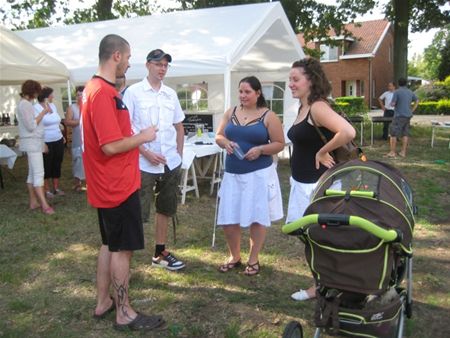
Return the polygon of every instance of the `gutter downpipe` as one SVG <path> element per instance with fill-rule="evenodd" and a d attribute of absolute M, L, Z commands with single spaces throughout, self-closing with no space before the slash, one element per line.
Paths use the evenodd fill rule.
<path fill-rule="evenodd" d="M 373 86 L 372 65 L 372 58 L 367 59 L 369 60 L 369 108 L 368 106 L 369 110 L 370 110 L 372 106 L 372 100 L 373 90 L 372 86 Z"/>

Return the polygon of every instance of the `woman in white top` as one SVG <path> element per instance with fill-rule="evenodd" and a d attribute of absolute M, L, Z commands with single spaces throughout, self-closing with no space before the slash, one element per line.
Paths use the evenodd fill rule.
<path fill-rule="evenodd" d="M 42 154 L 46 149 L 44 141 L 44 129 L 42 121 L 45 115 L 52 111 L 48 106 L 43 106 L 41 110 L 35 113 L 32 102 L 41 90 L 41 86 L 38 82 L 31 80 L 27 80 L 22 84 L 21 93 L 22 98 L 18 105 L 17 115 L 20 141 L 19 144 L 19 149 L 27 154 L 29 171 L 28 169 L 27 185 L 29 194 L 29 206 L 31 210 L 41 207 L 44 214 L 54 214 L 53 209 L 46 200 L 44 192 L 44 173 L 43 158 Z"/>
<path fill-rule="evenodd" d="M 81 192 L 83 189 L 82 181 L 85 180 L 85 175 L 83 165 L 82 157 L 80 119 L 80 113 L 83 91 L 85 86 L 76 86 L 76 103 L 74 103 L 68 107 L 65 118 L 64 123 L 67 126 L 72 127 L 72 170 L 74 178 L 74 185 L 73 190 Z"/>
<path fill-rule="evenodd" d="M 47 198 L 51 198 L 55 195 L 64 195 L 63 191 L 59 189 L 59 179 L 61 175 L 61 168 L 64 152 L 64 145 L 65 141 L 60 128 L 61 118 L 57 111 L 56 107 L 52 102 L 54 97 L 52 88 L 48 87 L 44 87 L 38 96 L 38 102 L 35 106 L 36 111 L 40 111 L 47 103 L 51 110 L 51 112 L 43 117 L 44 132 L 44 139 L 49 151 L 44 154 L 44 160 L 45 180 L 44 184 Z"/>

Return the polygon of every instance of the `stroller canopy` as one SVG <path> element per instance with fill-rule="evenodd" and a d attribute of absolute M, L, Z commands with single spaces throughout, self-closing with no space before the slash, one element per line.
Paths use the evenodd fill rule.
<path fill-rule="evenodd" d="M 401 243 L 402 249 L 408 253 L 412 252 L 411 244 L 414 225 L 412 190 L 402 174 L 395 168 L 387 164 L 376 161 L 362 161 L 358 159 L 341 163 L 328 170 L 322 175 L 312 196 L 311 203 L 304 215 L 322 212 L 353 215 L 362 217 L 386 229 L 395 229 L 400 230 L 403 236 Z"/>

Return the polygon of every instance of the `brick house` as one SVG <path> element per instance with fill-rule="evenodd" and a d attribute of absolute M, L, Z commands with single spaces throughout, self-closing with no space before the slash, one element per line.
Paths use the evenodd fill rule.
<path fill-rule="evenodd" d="M 324 70 L 332 85 L 332 97 L 349 96 L 364 96 L 366 104 L 370 107 L 378 107 L 377 99 L 386 89 L 387 83 L 393 80 L 393 27 L 388 20 L 374 20 L 357 23 L 347 24 L 346 29 L 352 33 L 353 37 L 336 36 L 333 30 L 329 35 L 341 42 L 337 47 L 320 44 L 320 40 L 307 43 L 307 48 L 320 50 L 322 53 L 321 60 Z M 297 34 L 298 38 L 303 48 L 305 44 L 302 34 Z"/>

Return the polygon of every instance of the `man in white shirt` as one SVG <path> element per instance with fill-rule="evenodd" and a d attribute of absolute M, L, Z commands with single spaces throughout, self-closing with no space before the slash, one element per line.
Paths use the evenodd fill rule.
<path fill-rule="evenodd" d="M 155 223 L 155 251 L 152 261 L 152 265 L 162 267 L 172 271 L 184 268 L 185 264 L 165 249 L 169 220 L 176 214 L 178 199 L 178 195 L 184 140 L 184 129 L 182 123 L 185 117 L 180 105 L 176 92 L 162 83 L 172 60 L 171 55 L 165 53 L 160 49 L 155 49 L 150 52 L 147 57 L 146 67 L 149 73 L 142 81 L 128 87 L 124 95 L 123 100 L 129 110 L 133 131 L 138 134 L 143 129 L 153 126 L 157 128 L 156 139 L 140 146 L 139 164 L 141 172 L 141 188 L 140 192 L 142 215 L 143 222 L 149 222 L 150 208 L 154 197 L 156 210 Z"/>
<path fill-rule="evenodd" d="M 394 83 L 389 81 L 388 86 L 388 91 L 385 91 L 378 99 L 380 106 L 384 113 L 383 112 L 383 117 L 391 117 L 391 119 L 394 115 L 394 106 L 391 104 L 394 93 L 396 88 Z M 389 126 L 390 122 L 384 122 L 383 127 L 383 136 L 382 136 L 384 140 L 387 140 L 389 135 L 388 136 Z"/>

